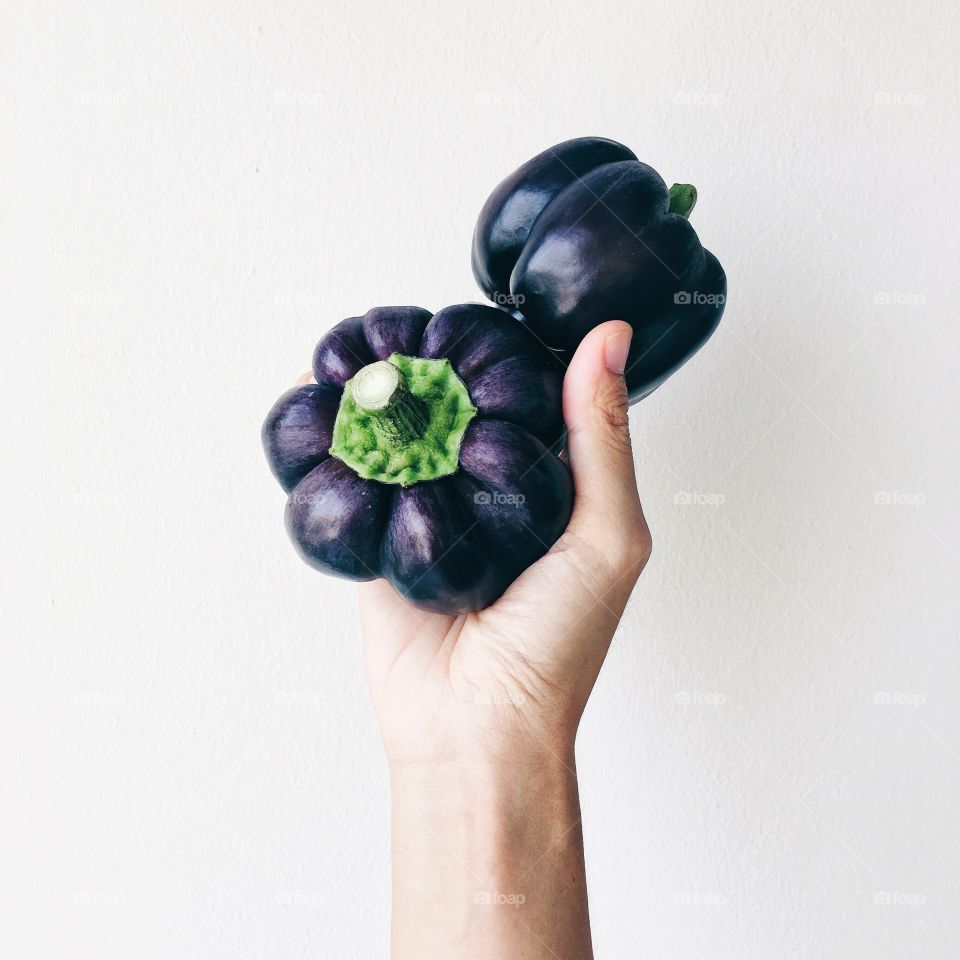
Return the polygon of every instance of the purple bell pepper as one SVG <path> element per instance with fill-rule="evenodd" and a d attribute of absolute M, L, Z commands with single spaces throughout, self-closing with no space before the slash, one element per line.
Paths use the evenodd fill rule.
<path fill-rule="evenodd" d="M 587 332 L 602 321 L 625 319 L 635 330 L 625 373 L 631 402 L 646 396 L 688 360 L 708 339 L 720 321 L 726 298 L 726 276 L 717 259 L 702 246 L 688 218 L 698 195 L 690 184 L 675 184 L 669 190 L 659 174 L 623 145 L 607 139 L 591 137 L 562 142 L 529 160 L 497 186 L 482 208 L 474 233 L 472 263 L 478 283 L 492 302 L 513 311 L 566 362 Z"/>
<path fill-rule="evenodd" d="M 288 494 L 285 526 L 302 559 L 318 570 L 358 581 L 386 578 L 404 598 L 427 610 L 457 615 L 492 604 L 524 569 L 541 557 L 564 531 L 572 509 L 573 491 L 569 468 L 555 455 L 564 435 L 561 411 L 562 364 L 522 325 L 501 309 L 476 303 L 447 307 L 434 315 L 418 307 L 381 307 L 337 324 L 317 345 L 312 363 L 316 383 L 292 388 L 277 401 L 263 424 L 262 441 L 271 470 Z"/>

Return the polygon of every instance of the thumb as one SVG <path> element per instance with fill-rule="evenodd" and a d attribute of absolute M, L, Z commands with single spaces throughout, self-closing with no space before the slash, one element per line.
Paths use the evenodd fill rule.
<path fill-rule="evenodd" d="M 576 500 L 569 530 L 585 540 L 603 547 L 605 554 L 620 562 L 633 558 L 641 564 L 650 551 L 650 540 L 637 491 L 629 428 L 627 390 L 623 374 L 632 337 L 632 328 L 624 321 L 608 321 L 591 330 L 579 345 L 566 373 L 563 386 L 563 411 L 568 433 L 568 452 L 575 485 Z"/>

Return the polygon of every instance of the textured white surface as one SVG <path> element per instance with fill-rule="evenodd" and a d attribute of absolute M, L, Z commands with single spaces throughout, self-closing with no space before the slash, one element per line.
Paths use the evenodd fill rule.
<path fill-rule="evenodd" d="M 0 954 L 9 958 L 374 957 L 387 953 L 387 782 L 362 677 L 352 587 L 309 572 L 286 543 L 280 493 L 262 461 L 258 426 L 276 395 L 308 365 L 314 341 L 337 320 L 383 302 L 439 306 L 479 297 L 468 268 L 471 225 L 490 187 L 527 156 L 570 135 L 599 134 L 625 141 L 667 178 L 699 186 L 695 228 L 728 269 L 732 297 L 720 331 L 698 358 L 632 414 L 640 484 L 657 547 L 621 628 L 581 731 L 579 762 L 597 956 L 613 958 L 944 958 L 956 956 L 960 842 L 957 445 L 958 9 L 954 3 L 484 3 L 112 3 L 0 4 L 0 226 L 3 316 L 0 715 Z"/>

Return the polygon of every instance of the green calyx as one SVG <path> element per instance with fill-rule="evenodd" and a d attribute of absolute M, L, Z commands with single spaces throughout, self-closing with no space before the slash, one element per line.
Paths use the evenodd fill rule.
<path fill-rule="evenodd" d="M 409 357 L 394 353 L 386 360 L 365 366 L 346 384 L 334 426 L 330 454 L 342 461 L 363 478 L 405 486 L 436 479 L 453 473 L 458 469 L 460 445 L 467 427 L 476 414 L 467 390 L 448 360 Z"/>
<path fill-rule="evenodd" d="M 669 189 L 669 212 L 688 218 L 694 207 L 697 200 L 697 190 L 693 185 L 675 183 Z"/>

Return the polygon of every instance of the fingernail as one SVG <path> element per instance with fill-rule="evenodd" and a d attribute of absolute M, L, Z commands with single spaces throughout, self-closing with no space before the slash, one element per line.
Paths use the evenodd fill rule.
<path fill-rule="evenodd" d="M 618 376 L 623 375 L 632 338 L 632 330 L 625 330 L 609 335 L 604 342 L 604 362 L 608 370 Z"/>

